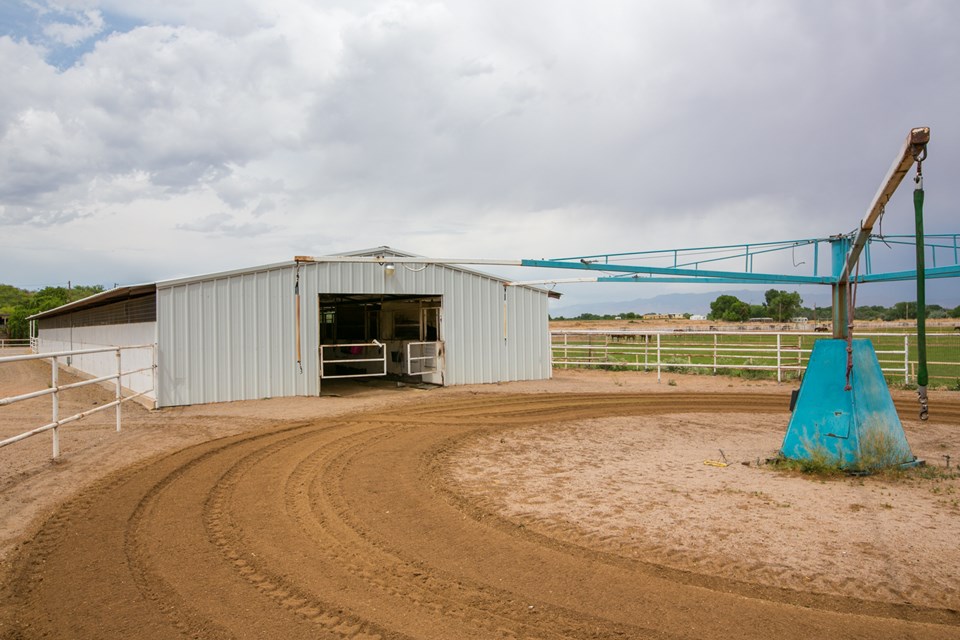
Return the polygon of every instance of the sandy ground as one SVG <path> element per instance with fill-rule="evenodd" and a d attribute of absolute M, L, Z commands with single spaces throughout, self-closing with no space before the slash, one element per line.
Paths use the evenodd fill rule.
<path fill-rule="evenodd" d="M 731 619 L 756 626 L 723 635 L 749 637 L 810 637 L 826 630 L 835 637 L 960 637 L 960 592 L 955 581 L 960 558 L 954 535 L 960 523 L 960 480 L 950 477 L 809 479 L 755 464 L 774 454 L 784 434 L 790 385 L 714 377 L 652 374 L 558 371 L 554 380 L 427 390 L 374 383 L 327 386 L 323 398 L 276 399 L 151 411 L 125 404 L 123 431 L 116 434 L 111 410 L 63 428 L 61 462 L 51 462 L 48 433 L 0 450 L 0 558 L 4 564 L 0 637 L 123 637 L 135 628 L 139 637 L 305 637 L 312 628 L 329 637 L 707 637 Z M 915 401 L 910 393 L 895 394 L 913 452 L 934 465 L 960 461 L 960 398 L 956 392 L 932 393 L 930 422 L 911 421 Z M 37 362 L 0 366 L 0 397 L 45 387 L 50 368 Z M 37 426 L 48 420 L 49 398 L 0 408 L 0 438 Z M 102 617 L 77 609 L 43 613 L 51 601 L 65 602 L 85 584 L 87 599 L 125 604 Z M 107 391 L 89 387 L 62 398 L 63 413 L 111 400 Z M 236 613 L 239 602 L 260 612 L 248 620 Z M 721 458 L 721 449 L 729 467 L 703 464 Z M 272 624 L 276 635 L 250 632 Z"/>
<path fill-rule="evenodd" d="M 719 424 L 714 414 L 702 410 L 648 417 L 598 419 L 478 437 L 450 459 L 450 472 L 461 490 L 489 508 L 546 535 L 683 570 L 787 588 L 960 610 L 960 587 L 956 581 L 960 551 L 955 539 L 960 521 L 960 482 L 956 479 L 839 478 L 826 481 L 776 471 L 758 462 L 774 456 L 783 427 L 782 415 L 728 414 Z M 960 450 L 957 426 L 906 424 L 913 452 L 936 463 L 944 451 Z M 726 467 L 709 466 L 705 461 L 720 461 L 723 455 L 733 464 Z"/>

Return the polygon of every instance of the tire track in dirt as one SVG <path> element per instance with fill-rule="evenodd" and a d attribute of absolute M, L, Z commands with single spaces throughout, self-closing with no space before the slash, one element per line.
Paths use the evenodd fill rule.
<path fill-rule="evenodd" d="M 325 423 L 302 423 L 209 442 L 129 468 L 86 489 L 56 512 L 14 559 L 1 589 L 0 637 L 7 638 L 299 638 L 694 638 L 712 635 L 743 637 L 937 638 L 960 635 L 960 616 L 955 612 L 798 593 L 683 572 L 617 557 L 529 531 L 454 493 L 444 481 L 442 456 L 476 434 L 598 417 L 675 413 L 697 406 L 716 412 L 786 412 L 786 398 L 779 394 L 478 394 L 460 399 L 430 399 L 397 413 L 378 411 Z M 960 415 L 958 406 L 943 404 L 945 409 Z"/>

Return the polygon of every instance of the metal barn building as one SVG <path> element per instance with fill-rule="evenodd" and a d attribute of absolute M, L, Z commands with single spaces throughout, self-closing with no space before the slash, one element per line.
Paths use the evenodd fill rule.
<path fill-rule="evenodd" d="M 156 371 L 124 378 L 123 385 L 137 392 L 152 388 L 156 407 L 290 396 L 318 396 L 326 379 L 390 376 L 444 385 L 456 385 L 550 378 L 552 369 L 548 317 L 548 291 L 526 286 L 513 286 L 501 278 L 446 264 L 393 264 L 391 258 L 416 258 L 410 254 L 384 247 L 338 257 L 376 257 L 374 262 L 331 261 L 291 262 L 114 289 L 34 316 L 39 353 L 107 346 L 156 344 L 156 349 L 124 351 L 124 369 L 148 368 L 156 357 Z M 78 356 L 66 364 L 97 377 L 116 371 L 116 356 L 110 353 Z"/>

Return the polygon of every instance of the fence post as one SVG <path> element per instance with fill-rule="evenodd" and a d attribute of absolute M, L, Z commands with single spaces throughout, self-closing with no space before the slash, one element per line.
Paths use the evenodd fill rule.
<path fill-rule="evenodd" d="M 661 381 L 661 334 L 657 332 L 656 350 L 657 372 L 657 378 L 659 384 Z"/>
<path fill-rule="evenodd" d="M 154 343 L 151 348 L 152 361 L 151 364 L 151 375 L 152 379 L 151 384 L 154 396 L 154 409 L 157 409 L 159 405 L 159 394 L 157 386 L 158 356 L 158 352 L 157 354 L 158 347 L 156 343 Z"/>
<path fill-rule="evenodd" d="M 909 338 L 908 334 L 904 334 L 904 384 L 909 384 Z"/>
<path fill-rule="evenodd" d="M 716 375 L 718 370 L 717 369 L 717 365 L 718 357 L 717 353 L 718 347 L 718 335 L 714 332 L 713 339 L 713 374 Z"/>
<path fill-rule="evenodd" d="M 782 382 L 781 367 L 781 340 L 782 334 L 778 333 L 777 336 L 777 379 L 778 383 Z"/>
<path fill-rule="evenodd" d="M 121 349 L 117 347 L 116 352 L 117 374 L 115 389 L 115 399 L 117 403 L 116 408 L 116 430 L 119 434 L 121 430 L 121 398 L 122 394 L 121 387 L 122 362 L 121 353 Z"/>
<path fill-rule="evenodd" d="M 52 359 L 51 380 L 51 385 L 53 389 L 52 398 L 52 422 L 56 425 L 52 430 L 52 458 L 55 460 L 59 459 L 60 455 L 59 424 L 59 389 L 58 372 L 59 370 L 58 359 L 55 355 Z"/>

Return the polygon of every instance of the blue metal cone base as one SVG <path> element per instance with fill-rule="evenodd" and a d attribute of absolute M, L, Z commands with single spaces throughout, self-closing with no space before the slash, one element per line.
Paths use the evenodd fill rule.
<path fill-rule="evenodd" d="M 846 390 L 847 341 L 839 339 L 824 339 L 815 342 L 781 449 L 783 457 L 796 460 L 820 460 L 826 463 L 837 463 L 844 469 L 868 470 L 914 463 L 916 459 L 912 454 L 872 344 L 869 340 L 853 340 L 853 367 L 850 380 L 851 390 Z"/>

